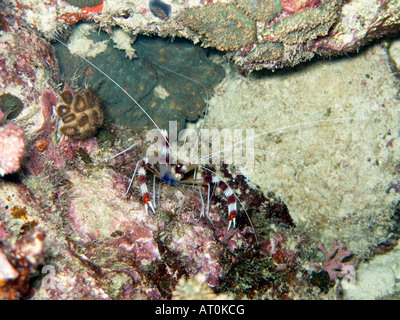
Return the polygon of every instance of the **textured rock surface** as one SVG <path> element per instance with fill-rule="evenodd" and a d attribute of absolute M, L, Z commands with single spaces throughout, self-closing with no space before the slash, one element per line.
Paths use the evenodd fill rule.
<path fill-rule="evenodd" d="M 298 44 L 305 43 L 310 40 L 314 40 L 322 36 L 326 36 L 329 30 L 337 19 L 339 6 L 334 0 L 328 4 L 323 3 L 317 8 L 306 8 L 302 10 L 290 17 L 284 18 L 279 20 L 273 25 L 271 35 L 266 31 L 262 34 L 267 38 L 272 37 L 276 42 L 280 42 L 288 44 Z"/>
<path fill-rule="evenodd" d="M 322 238 L 331 243 L 334 238 L 345 240 L 347 248 L 359 256 L 370 256 L 372 247 L 379 246 L 382 254 L 394 246 L 387 239 L 398 238 L 395 207 L 400 198 L 398 185 L 399 177 L 398 165 L 400 156 L 398 147 L 399 137 L 397 128 L 400 120 L 398 109 L 398 79 L 392 71 L 389 55 L 385 46 L 376 45 L 369 48 L 362 55 L 333 60 L 328 64 L 321 61 L 291 71 L 257 74 L 248 78 L 238 76 L 225 82 L 210 102 L 210 110 L 207 127 L 214 128 L 255 128 L 256 135 L 273 130 L 268 134 L 255 137 L 256 158 L 254 170 L 249 175 L 251 181 L 260 185 L 263 190 L 272 190 L 282 196 L 296 225 L 315 241 Z M 370 297 L 380 295 L 371 288 Z M 386 292 L 393 292 L 395 288 L 392 283 Z M 334 120 L 343 117 L 348 119 Z"/>
<path fill-rule="evenodd" d="M 211 46 L 223 51 L 232 51 L 251 44 L 255 42 L 256 38 L 256 23 L 250 18 L 246 17 L 244 13 L 239 10 L 234 4 L 221 4 L 218 3 L 190 8 L 184 11 L 179 17 L 184 25 L 197 32 L 204 37 L 203 43 L 207 46 Z"/>
<path fill-rule="evenodd" d="M 268 22 L 278 15 L 282 10 L 282 6 L 280 1 L 272 0 L 255 0 L 257 1 L 251 0 L 245 0 L 241 1 L 237 0 L 235 2 L 235 6 L 240 9 L 240 11 L 244 13 L 253 19 L 253 20 L 258 21 Z"/>
<path fill-rule="evenodd" d="M 254 231 L 243 211 L 238 215 L 238 228 L 228 231 L 226 217 L 227 199 L 219 193 L 214 193 L 208 218 L 199 218 L 203 204 L 198 189 L 181 189 L 165 185 L 160 185 L 160 196 L 156 198 L 157 214 L 151 217 L 145 213 L 136 179 L 128 195 L 124 194 L 137 161 L 144 156 L 142 138 L 131 131 L 108 124 L 104 130 L 106 134 L 83 141 L 76 141 L 57 135 L 58 120 L 52 110 L 60 103 L 60 87 L 54 85 L 50 90 L 52 74 L 45 81 L 38 76 L 46 74 L 39 63 L 35 74 L 31 68 L 21 69 L 19 73 L 11 73 L 16 79 L 42 79 L 32 90 L 28 90 L 29 82 L 10 81 L 14 78 L 3 78 L 1 84 L 9 92 L 19 91 L 19 99 L 26 103 L 29 94 L 33 95 L 20 114 L 14 120 L 25 128 L 28 142 L 27 156 L 19 173 L 0 180 L 0 216 L 1 272 L 8 276 L 0 281 L 0 293 L 4 298 L 63 299 L 170 299 L 179 279 L 200 273 L 204 274 L 202 285 L 212 287 L 220 293 L 233 294 L 239 297 L 311 297 L 318 294 L 318 288 L 306 285 L 310 274 L 302 268 L 301 257 L 296 254 L 300 236 L 288 230 L 294 226 L 285 205 L 271 193 L 267 197 L 249 185 L 243 176 L 235 177 L 225 167 L 219 174 L 237 190 L 239 198 L 255 221 L 264 242 L 280 231 L 291 236 L 279 247 L 289 251 L 274 251 L 271 258 L 268 252 L 261 253 L 256 246 Z M 4 62 L 15 61 L 19 40 L 28 36 L 28 31 L 16 22 L 15 27 L 21 31 L 16 37 L 14 26 L 2 34 L 4 45 L 9 45 L 7 39 L 13 38 L 13 50 Z M 268 266 L 268 270 L 258 272 L 256 282 L 249 271 L 243 278 L 236 267 L 242 269 L 247 261 L 259 270 Z M 138 147 L 110 161 L 106 161 L 126 146 L 139 141 Z M 72 97 L 61 92 L 64 101 L 69 102 Z M 45 52 L 37 54 L 38 62 L 45 56 Z M 287 283 L 285 275 L 290 275 L 294 280 Z M 53 55 L 49 55 L 49 65 L 54 64 Z M 24 239 L 20 248 L 17 239 Z M 29 48 L 31 53 L 36 53 L 35 48 Z M 274 292 L 268 291 L 273 283 Z M 279 270 L 279 277 L 272 276 Z M 38 249 L 28 252 L 27 248 Z"/>
<path fill-rule="evenodd" d="M 53 55 L 53 49 L 50 44 L 36 33 L 32 33 L 22 26 L 24 22 L 17 17 L 3 11 L 1 15 L 5 20 L 0 36 L 0 96 L 3 98 L 7 96 L 12 97 L 11 104 L 17 106 L 20 112 L 18 120 L 18 124 L 24 127 L 25 131 L 33 132 L 39 128 L 43 122 L 43 118 L 40 112 L 41 108 L 38 100 L 44 90 L 50 86 L 59 82 L 57 67 Z M 3 100 L 0 108 L 4 108 L 9 102 Z M 7 117 L 8 120 L 14 117 Z M 25 43 L 23 47 L 19 45 Z M 2 110 L 7 113 L 5 109 Z"/>
<path fill-rule="evenodd" d="M 398 37 L 397 40 L 395 40 L 390 44 L 389 49 L 389 54 L 391 61 L 393 65 L 393 69 L 394 73 L 398 74 L 400 71 L 400 40 Z"/>

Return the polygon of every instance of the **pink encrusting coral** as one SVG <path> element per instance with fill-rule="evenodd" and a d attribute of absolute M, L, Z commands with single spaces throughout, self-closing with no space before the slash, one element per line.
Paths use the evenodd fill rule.
<path fill-rule="evenodd" d="M 356 263 L 353 261 L 347 261 L 347 259 L 352 255 L 352 251 L 346 250 L 344 242 L 337 244 L 336 240 L 333 241 L 333 247 L 329 253 L 325 248 L 320 241 L 316 246 L 324 253 L 325 257 L 325 261 L 322 267 L 313 263 L 310 264 L 310 266 L 318 270 L 324 269 L 329 275 L 331 281 L 335 281 L 341 276 L 345 275 L 345 266 L 351 266 Z"/>
<path fill-rule="evenodd" d="M 306 8 L 310 8 L 319 3 L 319 1 L 317 0 L 281 0 L 281 4 L 283 8 L 283 10 L 289 13 L 293 13 L 297 12 Z"/>
<path fill-rule="evenodd" d="M 19 170 L 23 159 L 25 154 L 25 139 L 24 132 L 22 128 L 13 123 L 9 123 L 0 127 L 0 176 L 3 176 L 7 174 L 14 173 Z"/>

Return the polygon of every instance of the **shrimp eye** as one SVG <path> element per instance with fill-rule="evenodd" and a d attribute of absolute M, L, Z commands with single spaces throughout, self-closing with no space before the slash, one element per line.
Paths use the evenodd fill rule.
<path fill-rule="evenodd" d="M 175 167 L 175 172 L 179 174 L 183 174 L 184 172 L 184 166 L 181 164 L 177 164 Z"/>

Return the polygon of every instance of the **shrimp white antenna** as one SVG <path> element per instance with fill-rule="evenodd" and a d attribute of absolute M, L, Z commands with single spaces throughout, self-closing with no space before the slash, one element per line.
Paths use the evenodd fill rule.
<path fill-rule="evenodd" d="M 205 157 L 207 160 L 210 156 L 211 158 L 228 150 L 230 150 L 234 147 L 252 139 L 278 131 L 307 125 L 328 122 L 350 120 L 354 119 L 358 119 L 369 118 L 364 116 L 363 116 L 361 117 L 346 117 L 329 119 L 325 119 L 295 124 L 278 128 L 274 129 L 249 137 L 221 150 L 215 152 L 208 155 L 201 156 L 199 159 L 200 161 L 204 160 Z"/>
<path fill-rule="evenodd" d="M 131 180 L 130 178 L 130 182 L 127 189 L 125 193 L 125 195 L 127 195 L 130 189 L 132 184 L 137 171 L 138 167 L 140 163 L 140 162 L 139 160 L 136 164 L 134 172 L 132 175 Z"/>

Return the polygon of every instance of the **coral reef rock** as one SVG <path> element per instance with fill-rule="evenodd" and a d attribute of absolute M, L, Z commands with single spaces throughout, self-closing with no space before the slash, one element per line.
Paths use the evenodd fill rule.
<path fill-rule="evenodd" d="M 207 99 L 212 93 L 215 86 L 223 80 L 225 73 L 223 67 L 211 61 L 207 56 L 207 51 L 183 39 L 177 39 L 173 42 L 165 39 L 140 36 L 132 46 L 128 43 L 129 48 L 133 47 L 138 59 L 131 60 L 126 58 L 126 52 L 115 48 L 114 40 L 110 41 L 110 36 L 104 32 L 97 32 L 93 24 L 84 24 L 77 27 L 72 27 L 72 36 L 67 44 L 71 47 L 71 52 L 59 43 L 55 44 L 56 51 L 61 71 L 66 82 L 82 87 L 87 83 L 94 89 L 101 100 L 107 119 L 117 124 L 127 126 L 138 132 L 146 128 L 154 128 L 153 124 L 147 116 L 128 96 L 112 83 L 106 80 L 104 75 L 73 53 L 86 45 L 88 51 L 80 51 L 87 59 L 109 75 L 141 105 L 160 128 L 169 128 L 169 121 L 177 121 L 178 130 L 183 129 L 187 121 L 195 121 L 202 116 L 207 104 Z M 112 34 L 119 37 L 123 31 L 119 29 Z M 74 40 L 74 34 L 83 35 L 78 37 L 77 41 Z"/>
<path fill-rule="evenodd" d="M 33 278 L 33 275 L 37 274 L 37 269 L 39 265 L 44 263 L 44 244 L 45 234 L 41 231 L 30 231 L 25 234 L 19 239 L 12 244 L 6 239 L 1 239 L 0 246 L 0 300 L 11 300 L 20 299 L 26 296 L 30 289 L 30 282 Z M 0 222 L 0 231 L 4 231 L 1 221 Z"/>
<path fill-rule="evenodd" d="M 184 25 L 194 30 L 205 37 L 204 44 L 214 47 L 222 51 L 232 51 L 251 44 L 256 40 L 256 27 L 255 23 L 252 19 L 247 17 L 232 4 L 224 4 L 216 3 L 198 7 L 194 7 L 186 10 L 179 17 Z"/>
<path fill-rule="evenodd" d="M 24 131 L 26 153 L 21 170 L 0 179 L 0 299 L 165 299 L 189 297 L 251 299 L 332 299 L 341 297 L 336 289 L 343 283 L 337 268 L 355 267 L 358 294 L 343 287 L 346 298 L 395 294 L 398 289 L 399 189 L 400 138 L 398 128 L 398 46 L 394 41 L 388 48 L 376 43 L 361 54 L 327 62 L 321 60 L 293 71 L 254 73 L 247 77 L 226 65 L 211 63 L 207 53 L 218 62 L 220 56 L 173 37 L 184 37 L 196 42 L 207 39 L 196 30 L 183 26 L 179 18 L 187 10 L 209 8 L 211 1 L 171 1 L 171 18 L 159 19 L 149 9 L 147 0 L 108 1 L 90 12 L 60 0 L 10 0 L 0 13 L 0 98 L 2 130 L 17 126 Z M 106 29 L 97 35 L 92 23 L 76 37 L 65 34 L 79 53 L 100 67 L 149 110 L 156 121 L 179 118 L 182 125 L 203 115 L 207 94 L 220 82 L 215 94 L 211 97 L 204 129 L 251 129 L 254 133 L 254 169 L 224 165 L 206 168 L 210 174 L 216 174 L 235 191 L 239 202 L 236 227 L 227 230 L 228 199 L 218 190 L 210 197 L 207 217 L 200 217 L 211 188 L 175 187 L 165 183 L 154 184 L 156 215 L 145 214 L 139 180 L 133 179 L 130 190 L 126 191 L 137 163 L 144 157 L 144 135 L 117 124 L 123 123 L 138 126 L 144 122 L 142 112 L 118 89 L 79 57 L 74 57 L 82 64 L 63 63 L 74 51 L 58 52 L 58 59 L 70 88 L 82 87 L 86 80 L 104 102 L 106 121 L 100 136 L 84 140 L 57 139 L 58 118 L 52 111 L 59 104 L 62 117 L 86 105 L 83 93 L 60 92 L 61 76 L 50 39 L 83 17 Z M 301 0 L 297 6 L 289 0 L 276 3 L 275 13 L 264 19 L 250 13 L 250 2 L 222 0 L 214 5 L 231 7 L 231 11 L 255 26 L 254 42 L 226 54 L 248 70 L 293 65 L 318 53 L 328 55 L 351 51 L 380 36 L 398 30 L 399 1 L 365 0 L 338 2 Z M 313 22 L 304 37 L 298 37 L 294 27 L 278 41 L 274 37 L 280 23 L 294 21 L 307 13 L 318 13 L 328 10 L 326 25 Z M 140 32 L 176 40 L 170 48 L 168 40 L 138 36 Z M 108 161 L 136 141 L 138 146 Z M 337 238 L 332 252 L 322 248 Z M 130 62 L 142 63 L 135 73 Z M 261 8 L 270 1 L 253 1 Z M 153 180 L 150 172 L 147 181 L 149 187 Z M 19 111 L 13 114 L 15 102 Z M 392 259 L 379 260 L 392 254 Z M 321 260 L 320 249 L 326 256 Z"/>
<path fill-rule="evenodd" d="M 37 33 L 25 27 L 25 21 L 21 20 L 18 13 L 10 13 L 9 10 L 13 7 L 7 6 L 1 14 L 4 20 L 4 25 L 7 25 L 7 29 L 0 31 L 0 107 L 5 115 L 5 120 L 11 120 L 23 128 L 26 134 L 34 132 L 42 125 L 43 118 L 40 113 L 41 107 L 38 100 L 44 90 L 50 86 L 59 83 L 58 70 L 53 53 L 53 49 L 51 45 Z"/>
<path fill-rule="evenodd" d="M 234 298 L 227 295 L 222 294 L 216 295 L 206 282 L 206 277 L 203 273 L 199 273 L 194 276 L 192 276 L 188 279 L 181 278 L 178 283 L 175 289 L 172 293 L 172 300 L 231 300 Z"/>
<path fill-rule="evenodd" d="M 385 35 L 400 31 L 400 7 L 399 0 L 363 0 L 353 1 L 331 0 L 245 0 L 203 1 L 205 0 L 180 1 L 169 3 L 170 8 L 158 5 L 159 1 L 127 1 L 109 0 L 94 7 L 81 8 L 87 4 L 95 4 L 99 1 L 68 1 L 81 7 L 74 7 L 63 1 L 44 1 L 37 5 L 29 0 L 11 0 L 9 11 L 27 23 L 50 37 L 57 34 L 68 26 L 82 20 L 98 22 L 106 31 L 111 32 L 113 27 L 118 26 L 135 36 L 142 34 L 164 37 L 182 37 L 225 52 L 240 67 L 248 70 L 273 69 L 292 66 L 312 58 L 316 55 L 331 56 L 355 51 L 369 42 Z M 282 54 L 278 55 L 264 46 L 258 46 L 266 42 L 283 43 Z M 254 61 L 254 51 L 248 56 L 249 51 L 267 49 L 264 53 L 259 53 Z"/>
<path fill-rule="evenodd" d="M 397 71 L 393 61 L 396 57 L 396 41 L 387 47 L 379 43 L 369 47 L 360 54 L 329 61 L 319 60 L 304 66 L 298 66 L 293 70 L 254 73 L 246 78 L 238 74 L 227 79 L 218 94 L 212 98 L 205 128 L 214 129 L 236 128 L 239 123 L 242 129 L 255 128 L 255 167 L 247 175 L 252 184 L 257 185 L 267 194 L 271 190 L 278 194 L 287 206 L 296 228 L 304 226 L 303 231 L 316 243 L 332 244 L 334 238 L 339 243 L 344 242 L 355 258 L 369 256 L 366 266 L 371 264 L 371 247 L 378 247 L 386 254 L 395 245 L 387 240 L 399 236 L 399 225 L 397 204 L 400 197 L 399 161 L 400 157 L 398 126 L 399 122 L 398 103 L 399 84 Z M 358 284 L 358 270 L 355 266 L 357 275 L 356 287 L 369 288 L 368 297 L 378 297 L 379 293 L 372 284 Z M 394 280 L 387 292 L 393 292 L 396 288 Z M 252 217 L 255 227 L 258 222 Z M 347 146 L 358 146 L 350 150 Z M 352 298 L 352 292 L 347 297 Z"/>

